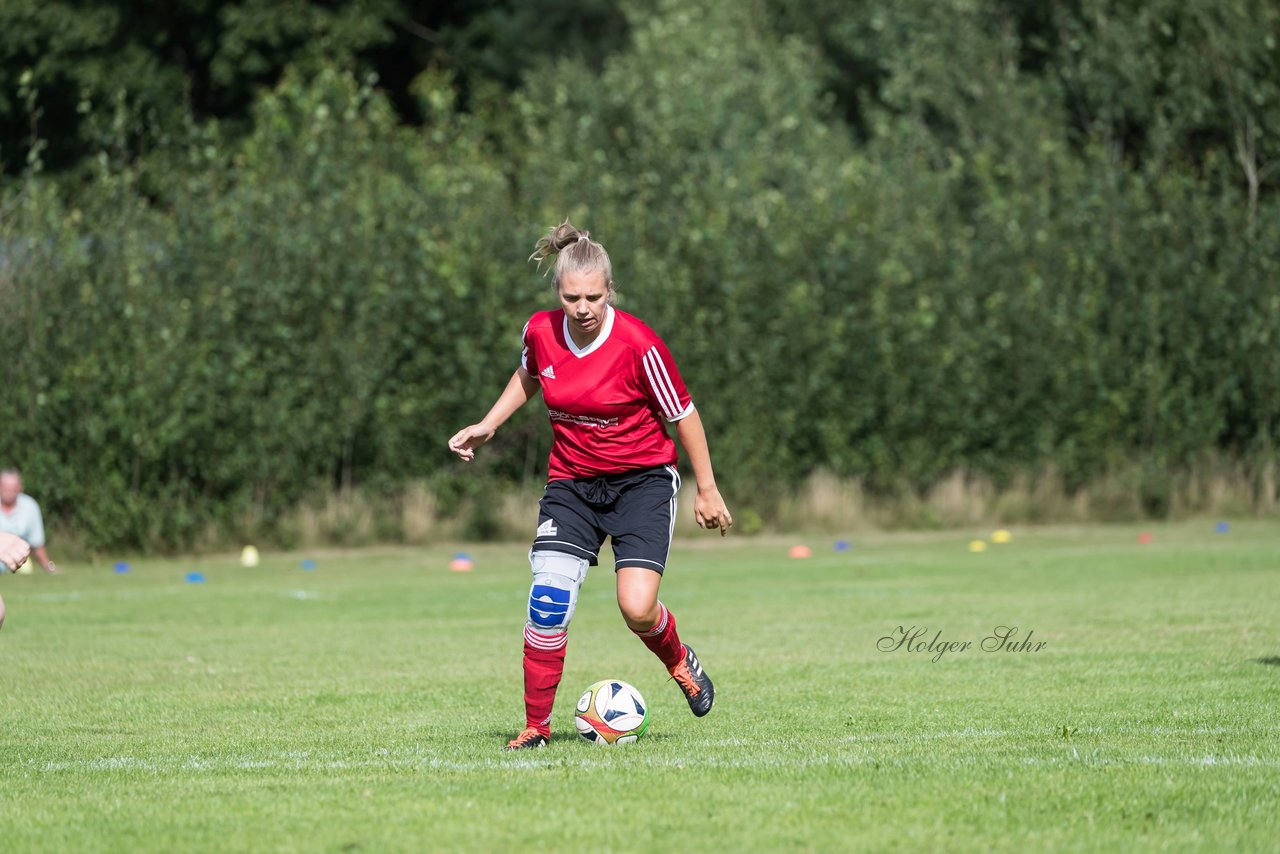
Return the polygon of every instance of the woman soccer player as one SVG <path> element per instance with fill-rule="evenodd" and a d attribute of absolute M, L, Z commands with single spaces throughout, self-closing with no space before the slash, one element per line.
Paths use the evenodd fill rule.
<path fill-rule="evenodd" d="M 627 625 L 666 666 L 697 717 L 709 713 L 715 689 L 693 651 L 679 640 L 675 618 L 657 597 L 672 537 L 680 479 L 674 465 L 678 455 L 664 423 L 673 421 L 698 483 L 693 513 L 699 526 L 726 533 L 733 520 L 716 486 L 703 426 L 670 353 L 659 337 L 638 319 L 615 308 L 611 261 L 604 247 L 567 221 L 539 240 L 531 260 L 555 256 L 554 285 L 561 309 L 535 313 L 524 327 L 522 360 L 502 394 L 482 421 L 463 429 L 450 439 L 449 448 L 465 460 L 539 390 L 543 391 L 553 431 L 547 486 L 539 507 L 539 524 L 530 554 L 533 576 L 524 641 L 524 693 L 527 727 L 506 745 L 508 751 L 547 746 L 552 707 L 563 670 L 568 628 L 580 588 L 607 535 L 613 543 L 619 609 Z"/>

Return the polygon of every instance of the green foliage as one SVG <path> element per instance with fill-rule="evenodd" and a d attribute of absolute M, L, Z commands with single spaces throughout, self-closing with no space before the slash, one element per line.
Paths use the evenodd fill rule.
<path fill-rule="evenodd" d="M 1053 4 L 1035 13 L 1003 2 L 818 3 L 809 17 L 767 0 L 689 4 L 659 1 L 597 7 L 540 62 L 525 54 L 471 77 L 464 110 L 459 76 L 442 67 L 418 74 L 405 90 L 423 124 L 409 128 L 376 78 L 349 70 L 407 20 L 393 3 L 311 8 L 284 20 L 256 2 L 219 7 L 216 45 L 202 47 L 221 92 L 254 85 L 282 52 L 295 66 L 256 100 L 242 127 L 149 108 L 184 88 L 84 22 L 110 7 L 57 27 L 62 6 L 5 8 L 29 35 L 121 58 L 77 94 L 78 128 L 95 152 L 78 176 L 47 176 L 38 118 L 23 126 L 38 139 L 0 196 L 0 336 L 15 343 L 8 370 L 16 406 L 0 454 L 25 466 L 51 512 L 98 546 L 175 547 L 240 532 L 270 532 L 303 497 L 359 486 L 391 496 L 410 479 L 432 483 L 444 510 L 473 507 L 475 534 L 497 530 L 486 487 L 539 475 L 548 439 L 535 405 L 516 417 L 462 478 L 442 447 L 451 432 L 481 416 L 515 367 L 522 321 L 550 301 L 546 280 L 524 261 L 540 231 L 569 215 L 610 247 L 623 307 L 641 316 L 670 342 L 705 420 L 723 486 L 771 522 L 773 499 L 817 469 L 860 480 L 871 494 L 919 495 L 955 471 L 1008 483 L 1028 472 L 1055 471 L 1069 491 L 1122 471 L 1143 513 L 1170 513 L 1179 470 L 1210 454 L 1241 461 L 1255 473 L 1258 507 L 1274 507 L 1280 426 L 1280 228 L 1276 12 L 1264 3 Z M 469 47 L 515 42 L 500 2 L 450 32 Z M 54 50 L 4 107 L 37 117 L 58 67 Z M 608 50 L 578 49 L 595 28 L 615 34 Z M 26 49 L 1 26 L 0 51 Z"/>
<path fill-rule="evenodd" d="M 259 85 L 274 84 L 290 63 L 314 71 L 328 64 L 352 66 L 365 51 L 392 41 L 392 23 L 403 15 L 396 0 L 349 0 L 339 4 L 296 0 L 282 3 L 271 0 L 180 0 L 163 4 L 139 4 L 123 0 L 92 0 L 76 3 L 39 0 L 8 0 L 0 6 L 0 169 L 16 172 L 23 164 L 16 156 L 30 140 L 34 126 L 51 145 L 46 159 L 59 169 L 74 166 L 93 154 L 98 143 L 86 118 L 85 102 L 111 102 L 121 96 L 152 125 L 153 135 L 175 132 L 192 109 L 203 115 L 240 118 L 252 103 Z M 24 76 L 40 95 L 40 112 L 33 117 L 15 97 Z M 145 150 L 156 140 L 145 137 L 134 140 L 136 149 Z"/>
<path fill-rule="evenodd" d="M 444 70 L 459 80 L 463 91 L 517 87 L 524 72 L 550 56 L 577 56 L 594 66 L 626 44 L 626 20 L 615 0 L 441 0 L 428 4 L 400 0 L 176 0 L 162 4 L 140 4 L 131 0 L 88 0 L 84 2 L 8 0 L 0 6 L 0 173 L 17 174 L 24 166 L 20 158 L 36 127 L 47 144 L 46 161 L 56 171 L 74 170 L 95 154 L 97 144 L 81 104 L 127 98 L 131 107 L 151 125 L 151 131 L 132 141 L 136 151 L 148 151 L 156 136 L 174 132 L 191 112 L 202 119 L 216 118 L 244 131 L 259 89 L 276 85 L 287 68 L 300 69 L 309 76 L 327 66 L 380 74 L 385 91 L 405 118 L 419 126 L 427 118 L 417 111 L 412 94 L 415 76 L 424 68 Z M 32 116 L 17 93 L 23 78 L 39 94 L 40 112 Z"/>
<path fill-rule="evenodd" d="M 255 130 L 230 158 L 195 141 L 190 179 L 173 183 L 161 203 L 150 203 L 137 191 L 137 170 L 106 167 L 73 209 L 46 180 L 33 175 L 5 201 L 15 209 L 3 233 L 11 251 L 4 286 L 15 296 L 2 330 L 22 342 L 14 366 L 25 414 L 6 435 L 9 453 L 23 460 L 52 506 L 68 508 L 90 542 L 171 546 L 190 541 L 211 527 L 266 526 L 319 482 L 349 487 L 357 467 L 396 478 L 421 473 L 421 434 L 439 417 L 458 422 L 470 407 L 457 389 L 500 385 L 496 373 L 507 363 L 490 343 L 497 332 L 519 325 L 518 312 L 496 286 L 503 266 L 487 250 L 494 231 L 486 212 L 501 208 L 503 186 L 499 172 L 486 165 L 465 122 L 435 126 L 428 141 L 412 140 L 376 91 L 343 75 L 325 71 L 309 82 L 291 76 L 256 109 Z"/>
<path fill-rule="evenodd" d="M 627 17 L 616 0 L 474 0 L 463 5 L 465 10 L 458 20 L 446 24 L 437 38 L 455 67 L 476 82 L 493 81 L 509 88 L 518 88 L 524 75 L 546 57 L 575 57 L 594 69 L 599 68 L 607 56 L 625 46 L 627 41 Z M 642 8 L 641 0 L 632 7 Z"/>

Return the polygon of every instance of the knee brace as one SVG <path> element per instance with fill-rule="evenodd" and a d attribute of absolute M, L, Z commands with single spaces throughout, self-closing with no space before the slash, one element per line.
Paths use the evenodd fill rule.
<path fill-rule="evenodd" d="M 588 560 L 564 553 L 549 551 L 530 552 L 533 581 L 529 595 L 528 628 L 537 634 L 548 635 L 562 634 L 566 631 L 575 609 L 579 588 L 585 579 L 588 567 Z"/>

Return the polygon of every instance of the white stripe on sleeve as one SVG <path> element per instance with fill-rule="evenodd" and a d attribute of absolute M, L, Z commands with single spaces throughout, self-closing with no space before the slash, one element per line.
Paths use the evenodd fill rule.
<path fill-rule="evenodd" d="M 667 419 L 671 420 L 679 416 L 682 410 L 678 397 L 664 365 L 655 348 L 651 348 L 643 357 L 645 368 L 653 390 Z"/>

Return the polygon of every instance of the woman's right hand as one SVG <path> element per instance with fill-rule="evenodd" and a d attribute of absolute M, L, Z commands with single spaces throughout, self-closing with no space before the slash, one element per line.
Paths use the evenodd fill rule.
<path fill-rule="evenodd" d="M 463 461 L 471 461 L 475 455 L 475 449 L 489 440 L 494 436 L 495 430 L 481 423 L 468 426 L 454 435 L 448 442 L 450 450 L 457 454 Z"/>
<path fill-rule="evenodd" d="M 30 550 L 30 546 L 26 541 L 14 535 L 0 532 L 0 564 L 13 573 L 27 561 Z"/>

